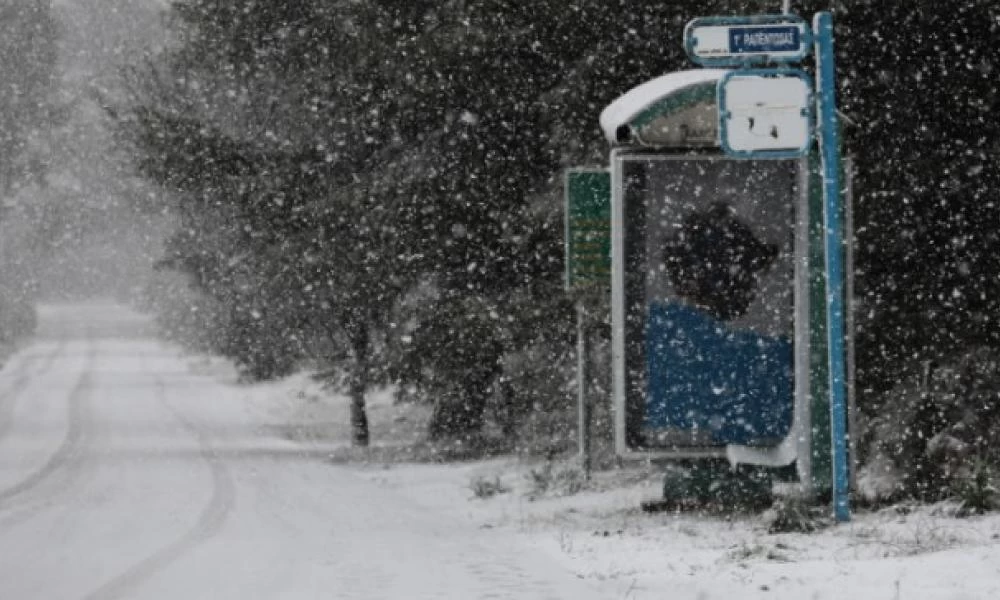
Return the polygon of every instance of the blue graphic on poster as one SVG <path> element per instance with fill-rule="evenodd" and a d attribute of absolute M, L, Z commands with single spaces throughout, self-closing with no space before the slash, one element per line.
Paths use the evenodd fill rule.
<path fill-rule="evenodd" d="M 651 429 L 673 428 L 706 431 L 714 444 L 770 445 L 787 436 L 792 418 L 792 381 L 789 367 L 792 357 L 792 345 L 786 338 L 763 336 L 750 331 L 732 330 L 699 309 L 675 303 L 663 302 L 650 305 L 647 339 L 648 372 L 647 405 L 644 424 Z M 719 370 L 719 365 L 730 365 L 729 370 Z"/>

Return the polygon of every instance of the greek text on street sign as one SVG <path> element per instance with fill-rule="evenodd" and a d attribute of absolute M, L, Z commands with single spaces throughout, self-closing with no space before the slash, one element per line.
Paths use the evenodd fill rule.
<path fill-rule="evenodd" d="M 607 170 L 581 169 L 571 169 L 566 172 L 565 186 L 566 206 L 566 279 L 567 288 L 587 284 L 610 284 L 611 265 L 610 260 L 611 233 L 610 212 L 611 188 L 610 174 Z"/>
<path fill-rule="evenodd" d="M 801 45 L 801 38 L 799 29 L 794 26 L 774 26 L 746 27 L 745 28 L 735 27 L 729 28 L 729 52 L 733 54 L 762 53 L 791 52 L 797 51 Z"/>
<path fill-rule="evenodd" d="M 712 17 L 692 20 L 685 29 L 685 46 L 691 59 L 696 63 L 707 66 L 740 66 L 749 64 L 797 62 L 810 53 L 810 37 L 808 25 L 802 20 L 790 15 L 771 15 L 754 17 Z"/>

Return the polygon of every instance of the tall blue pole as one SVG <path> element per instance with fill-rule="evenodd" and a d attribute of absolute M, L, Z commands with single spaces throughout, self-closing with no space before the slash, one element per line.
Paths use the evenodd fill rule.
<path fill-rule="evenodd" d="M 819 91 L 819 136 L 823 174 L 826 275 L 826 300 L 829 364 L 832 455 L 832 484 L 834 517 L 839 522 L 850 521 L 848 462 L 847 453 L 847 421 L 844 307 L 844 276 L 842 260 L 843 230 L 841 219 L 840 147 L 838 119 L 836 109 L 836 82 L 832 15 L 828 11 L 815 14 L 813 25 L 817 63 L 817 87 Z"/>

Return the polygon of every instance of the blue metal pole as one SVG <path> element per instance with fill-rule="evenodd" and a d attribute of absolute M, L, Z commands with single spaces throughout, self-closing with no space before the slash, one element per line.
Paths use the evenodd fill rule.
<path fill-rule="evenodd" d="M 844 318 L 844 277 L 842 261 L 843 231 L 841 220 L 840 148 L 838 120 L 836 110 L 835 65 L 832 15 L 828 11 L 815 14 L 813 25 L 817 63 L 817 87 L 819 91 L 819 135 L 823 173 L 827 310 L 832 453 L 832 475 L 833 509 L 835 518 L 839 523 L 850 520 L 848 463 L 847 452 L 846 352 Z"/>

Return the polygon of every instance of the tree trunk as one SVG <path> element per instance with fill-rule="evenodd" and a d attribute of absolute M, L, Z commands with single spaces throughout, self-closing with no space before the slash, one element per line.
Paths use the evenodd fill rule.
<path fill-rule="evenodd" d="M 512 379 L 508 376 L 501 374 L 498 378 L 498 383 L 501 400 L 501 415 L 502 419 L 501 426 L 502 431 L 505 441 L 513 442 L 517 436 L 517 432 L 523 412 L 517 404 L 517 394 Z"/>
<path fill-rule="evenodd" d="M 370 439 L 369 426 L 365 403 L 365 394 L 369 381 L 369 348 L 368 327 L 364 324 L 355 328 L 351 336 L 351 341 L 354 358 L 353 368 L 350 377 L 349 394 L 351 402 L 350 418 L 352 431 L 352 444 L 361 447 L 368 447 Z"/>

